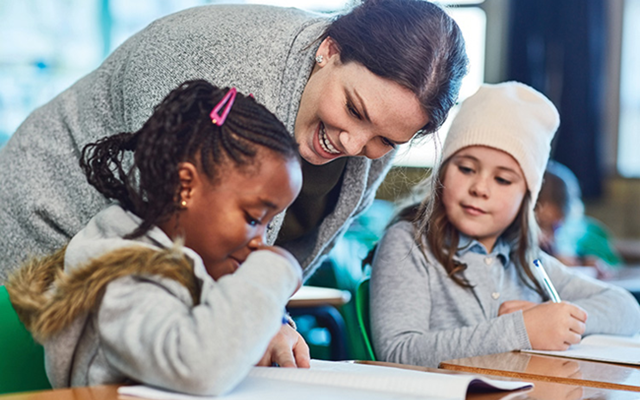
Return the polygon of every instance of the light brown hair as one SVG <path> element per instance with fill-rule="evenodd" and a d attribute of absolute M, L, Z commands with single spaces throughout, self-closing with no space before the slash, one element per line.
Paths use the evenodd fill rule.
<path fill-rule="evenodd" d="M 428 189 L 429 193 L 420 204 L 414 204 L 404 208 L 398 215 L 396 219 L 410 221 L 413 225 L 415 233 L 415 240 L 427 259 L 427 248 L 444 268 L 451 279 L 462 287 L 473 287 L 461 274 L 468 266 L 455 259 L 455 254 L 459 248 L 460 234 L 447 217 L 442 197 L 444 187 L 442 183 L 451 158 L 442 163 L 439 169 L 429 179 Z M 537 242 L 538 232 L 538 227 L 530 205 L 532 195 L 527 191 L 515 219 L 500 236 L 511 245 L 510 259 L 517 265 L 518 275 L 524 284 L 546 297 L 545 293 L 531 271 L 530 265 L 536 257 L 539 250 Z"/>

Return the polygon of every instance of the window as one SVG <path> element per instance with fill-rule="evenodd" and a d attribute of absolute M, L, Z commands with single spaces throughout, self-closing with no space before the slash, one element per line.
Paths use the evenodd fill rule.
<path fill-rule="evenodd" d="M 640 124 L 640 74 L 640 54 L 636 43 L 640 35 L 640 24 L 636 21 L 640 20 L 640 0 L 626 0 L 625 4 L 623 25 L 620 92 L 620 107 L 618 141 L 618 148 L 617 167 L 620 174 L 625 177 L 640 177 L 640 158 L 637 153 L 640 146 L 640 134 L 639 130 Z"/>
<path fill-rule="evenodd" d="M 486 17 L 484 10 L 477 6 L 469 6 L 467 7 L 452 7 L 448 9 L 449 13 L 459 25 L 464 37 L 469 61 L 469 72 L 463 81 L 459 98 L 460 102 L 475 92 L 484 81 L 485 45 Z M 394 164 L 398 166 L 423 167 L 430 167 L 435 165 L 436 157 L 446 136 L 450 123 L 458 108 L 454 107 L 451 111 L 447 120 L 436 134 L 407 143 L 399 148 Z"/>
<path fill-rule="evenodd" d="M 89 18 L 98 14 L 98 3 L 79 0 L 59 1 L 34 0 L 0 2 L 0 35 L 2 39 L 0 49 L 0 146 L 33 109 L 49 100 L 97 65 L 102 58 L 101 41 L 95 18 Z"/>
<path fill-rule="evenodd" d="M 31 111 L 50 100 L 83 76 L 97 67 L 108 54 L 124 40 L 158 17 L 192 6 L 206 3 L 202 0 L 148 0 L 144 1 L 110 0 L 22 0 L 0 2 L 0 35 L 3 39 L 0 48 L 0 147 L 4 143 Z"/>

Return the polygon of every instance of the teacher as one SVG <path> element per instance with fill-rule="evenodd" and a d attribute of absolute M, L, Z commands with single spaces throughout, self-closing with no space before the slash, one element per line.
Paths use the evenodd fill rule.
<path fill-rule="evenodd" d="M 137 131 L 153 109 L 180 82 L 202 78 L 222 87 L 235 86 L 240 92 L 251 93 L 280 119 L 296 138 L 303 161 L 304 186 L 301 195 L 285 214 L 277 217 L 267 231 L 267 243 L 284 246 L 299 260 L 308 278 L 351 222 L 370 205 L 380 183 L 390 168 L 395 146 L 438 129 L 455 102 L 468 63 L 459 26 L 438 6 L 421 0 L 369 0 L 334 20 L 295 9 L 252 5 L 214 5 L 191 8 L 157 20 L 122 44 L 95 70 L 27 117 L 0 153 L 0 284 L 23 259 L 60 248 L 108 202 L 87 183 L 79 166 L 80 150 L 88 143 L 116 133 Z"/>

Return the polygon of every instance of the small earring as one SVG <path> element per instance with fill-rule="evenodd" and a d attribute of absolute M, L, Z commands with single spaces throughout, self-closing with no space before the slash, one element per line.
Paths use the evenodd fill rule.
<path fill-rule="evenodd" d="M 186 208 L 187 204 L 186 200 L 182 200 L 181 203 L 180 203 L 183 208 Z"/>
<path fill-rule="evenodd" d="M 318 55 L 315 57 L 315 61 L 320 64 L 321 62 L 322 64 L 323 59 L 323 55 Z"/>

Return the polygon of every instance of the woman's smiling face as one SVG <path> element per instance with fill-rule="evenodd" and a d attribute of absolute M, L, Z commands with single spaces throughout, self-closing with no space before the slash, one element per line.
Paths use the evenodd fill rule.
<path fill-rule="evenodd" d="M 322 62 L 316 64 L 304 90 L 295 124 L 295 136 L 298 143 L 301 156 L 310 163 L 317 165 L 325 164 L 337 158 L 347 156 L 364 156 L 371 159 L 380 158 L 398 145 L 409 141 L 429 120 L 415 93 L 391 80 L 379 77 L 357 62 L 341 63 L 338 51 L 331 38 L 326 38 L 320 46 L 316 54 L 323 56 Z"/>

